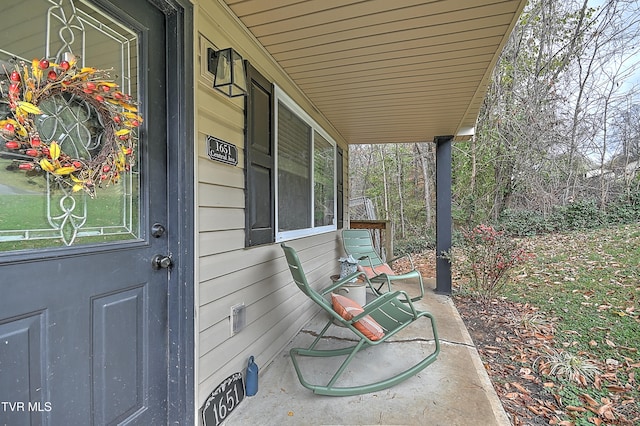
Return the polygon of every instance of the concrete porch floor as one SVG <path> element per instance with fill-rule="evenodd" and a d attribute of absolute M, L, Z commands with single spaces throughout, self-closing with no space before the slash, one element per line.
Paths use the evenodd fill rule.
<path fill-rule="evenodd" d="M 226 419 L 224 426 L 249 425 L 421 425 L 507 425 L 511 424 L 497 396 L 468 333 L 450 297 L 435 294 L 429 287 L 424 298 L 415 304 L 417 309 L 430 311 L 435 317 L 441 344 L 441 350 L 437 360 L 421 372 L 398 385 L 382 391 L 350 397 L 333 397 L 318 395 L 300 385 L 288 352 L 291 347 L 307 347 L 326 323 L 328 317 L 323 311 L 313 318 L 271 364 L 261 369 L 259 377 L 259 391 L 255 396 L 247 397 Z M 361 351 L 343 374 L 337 384 L 347 385 L 371 383 L 381 373 L 383 378 L 406 369 L 430 353 L 434 346 L 428 319 L 422 318 L 397 335 L 394 340 Z M 309 382 L 325 384 L 343 359 L 302 358 L 300 363 L 305 377 Z M 348 346 L 349 331 L 339 326 L 331 326 L 327 336 L 319 343 L 318 348 Z M 393 289 L 404 289 L 400 284 Z"/>

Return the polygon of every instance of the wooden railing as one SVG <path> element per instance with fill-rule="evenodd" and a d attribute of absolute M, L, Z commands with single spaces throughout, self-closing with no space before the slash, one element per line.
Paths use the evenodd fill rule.
<path fill-rule="evenodd" d="M 377 249 L 382 259 L 391 259 L 394 257 L 393 252 L 393 231 L 392 222 L 389 220 L 350 220 L 350 229 L 365 229 L 374 230 L 374 243 L 377 244 Z M 376 234 L 379 238 L 375 238 Z"/>

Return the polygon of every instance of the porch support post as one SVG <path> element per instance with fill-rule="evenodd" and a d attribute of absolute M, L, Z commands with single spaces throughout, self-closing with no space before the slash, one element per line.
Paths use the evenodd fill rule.
<path fill-rule="evenodd" d="M 440 256 L 443 252 L 447 252 L 451 249 L 452 241 L 452 216 L 451 211 L 452 189 L 452 151 L 451 151 L 453 136 L 449 135 L 445 136 L 438 136 L 433 139 L 436 144 L 436 286 L 435 293 L 450 295 L 452 290 L 451 267 L 449 261 Z"/>

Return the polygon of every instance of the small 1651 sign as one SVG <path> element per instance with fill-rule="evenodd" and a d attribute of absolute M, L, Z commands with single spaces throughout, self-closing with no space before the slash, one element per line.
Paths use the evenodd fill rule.
<path fill-rule="evenodd" d="M 245 394 L 242 373 L 238 372 L 224 380 L 211 394 L 207 399 L 202 409 L 203 426 L 219 426 L 244 398 Z"/>
<path fill-rule="evenodd" d="M 234 166 L 238 164 L 238 151 L 236 146 L 232 144 L 209 135 L 206 137 L 207 147 L 207 152 L 210 159 Z"/>

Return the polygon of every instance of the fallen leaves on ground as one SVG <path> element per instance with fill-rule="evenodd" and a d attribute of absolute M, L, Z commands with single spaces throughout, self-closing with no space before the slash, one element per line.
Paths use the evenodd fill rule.
<path fill-rule="evenodd" d="M 577 424 L 573 419 L 582 418 L 595 425 L 640 425 L 640 403 L 631 396 L 640 388 L 633 371 L 639 365 L 629 358 L 622 363 L 612 360 L 596 361 L 600 371 L 591 384 L 583 377 L 574 385 L 580 388 L 594 387 L 599 391 L 606 391 L 607 397 L 593 398 L 586 391 L 570 403 L 564 400 L 562 391 L 565 384 L 548 376 L 549 368 L 543 359 L 555 342 L 555 318 L 544 318 L 535 306 L 499 299 L 486 303 L 467 295 L 454 295 L 453 300 L 474 342 L 495 389 L 513 425 L 548 425 L 573 426 Z M 414 255 L 414 262 L 424 277 L 435 277 L 435 255 Z M 611 339 L 590 344 L 616 345 Z M 617 375 L 627 375 L 626 385 L 621 385 Z M 408 267 L 400 262 L 399 267 Z"/>

